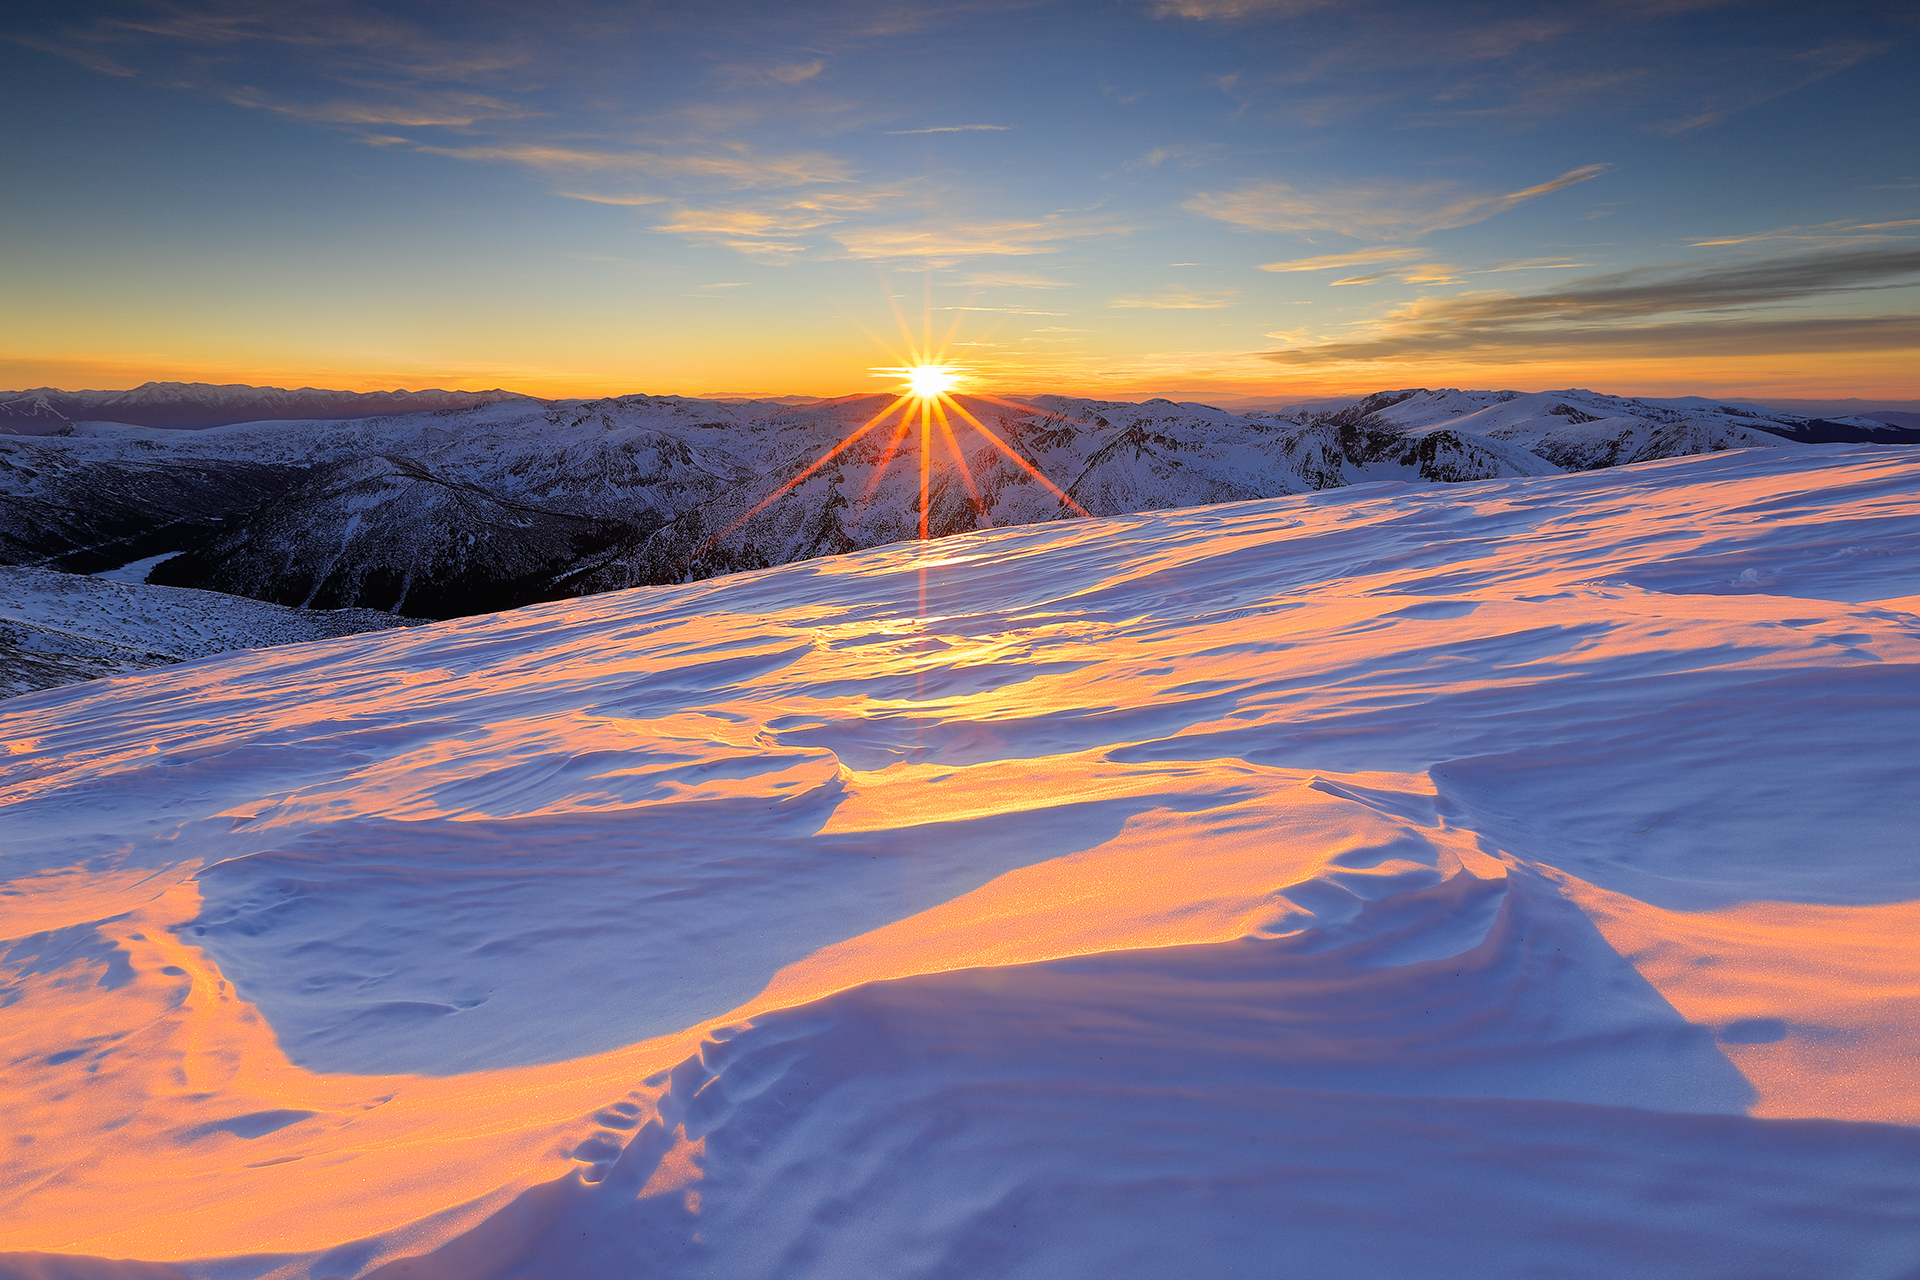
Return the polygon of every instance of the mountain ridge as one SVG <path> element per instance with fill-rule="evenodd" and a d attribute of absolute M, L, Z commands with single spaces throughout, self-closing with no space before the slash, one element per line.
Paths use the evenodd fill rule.
<path fill-rule="evenodd" d="M 102 423 L 70 423 L 54 435 L 0 439 L 0 562 L 91 573 L 157 559 L 148 583 L 207 589 L 304 608 L 365 608 L 448 618 L 636 586 L 698 579 L 918 538 L 1091 515 L 1113 515 L 1295 494 L 1375 481 L 1436 484 L 1581 471 L 1735 448 L 1790 448 L 1813 439 L 1806 420 L 1727 404 L 1674 406 L 1578 389 L 1544 392 L 1412 388 L 1381 392 L 1338 407 L 1236 413 L 1195 401 L 1121 401 L 1041 394 L 1020 402 L 961 395 L 949 430 L 930 425 L 923 528 L 918 421 L 884 416 L 893 398 L 875 394 L 801 403 L 643 395 L 552 402 L 521 398 L 373 417 L 226 424 L 192 432 Z M 1848 438 L 1897 442 L 1908 433 L 1861 424 Z"/>
<path fill-rule="evenodd" d="M 132 389 L 68 391 L 49 387 L 0 392 L 0 434 L 43 435 L 80 421 L 107 421 L 177 430 L 195 430 L 236 423 L 275 420 L 306 421 L 378 416 L 537 398 L 497 388 L 483 391 L 405 390 L 353 392 L 307 387 L 291 389 L 248 385 L 150 381 Z"/>

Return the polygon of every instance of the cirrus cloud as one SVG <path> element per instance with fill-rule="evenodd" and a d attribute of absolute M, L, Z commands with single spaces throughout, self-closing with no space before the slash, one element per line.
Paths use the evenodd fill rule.
<path fill-rule="evenodd" d="M 1232 192 L 1197 194 L 1181 206 L 1188 211 L 1251 230 L 1298 233 L 1331 232 L 1358 239 L 1413 239 L 1435 231 L 1476 224 L 1535 198 L 1593 179 L 1611 166 L 1595 164 L 1568 171 L 1553 179 L 1510 193 L 1464 193 L 1449 183 L 1412 184 L 1386 180 L 1367 185 L 1303 192 L 1281 183 L 1260 184 Z"/>
<path fill-rule="evenodd" d="M 1236 295 L 1232 290 L 1208 292 L 1199 292 L 1174 288 L 1169 288 L 1156 295 L 1122 297 L 1109 302 L 1108 307 L 1126 309 L 1182 310 L 1215 309 L 1231 305 Z"/>
<path fill-rule="evenodd" d="M 1335 254 L 1261 264 L 1259 269 L 1270 272 L 1283 273 L 1309 272 L 1372 265 L 1405 260 L 1418 256 L 1419 250 L 1406 247 L 1388 247 L 1341 254 Z"/>
<path fill-rule="evenodd" d="M 1025 256 L 1057 252 L 1071 243 L 1093 238 L 1126 234 L 1132 228 L 1115 222 L 1053 216 L 1049 217 L 849 228 L 834 237 L 851 257 L 873 259 L 908 258 L 952 260 L 983 256 Z"/>
<path fill-rule="evenodd" d="M 1715 267 L 1649 267 L 1575 280 L 1558 289 L 1528 294 L 1485 292 L 1416 300 L 1396 307 L 1352 337 L 1260 353 L 1273 362 L 1297 365 L 1464 355 L 1526 355 L 1581 348 L 1666 356 L 1712 356 L 1816 351 L 1920 349 L 1920 316 L 1904 314 L 1855 316 L 1785 314 L 1780 308 L 1821 298 L 1920 285 L 1920 246 L 1800 254 Z"/>

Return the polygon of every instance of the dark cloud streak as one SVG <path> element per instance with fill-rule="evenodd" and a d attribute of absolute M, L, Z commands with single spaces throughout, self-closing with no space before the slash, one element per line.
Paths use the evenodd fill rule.
<path fill-rule="evenodd" d="M 1704 269 L 1644 268 L 1577 280 L 1560 289 L 1531 294 L 1479 293 L 1415 300 L 1388 313 L 1367 336 L 1259 354 L 1276 363 L 1299 365 L 1445 355 L 1591 351 L 1686 356 L 1920 348 L 1920 316 L 1754 316 L 1739 314 L 1808 300 L 1920 285 L 1920 247 L 1900 246 L 1815 253 Z M 1660 317 L 1686 314 L 1690 317 L 1659 322 Z"/>

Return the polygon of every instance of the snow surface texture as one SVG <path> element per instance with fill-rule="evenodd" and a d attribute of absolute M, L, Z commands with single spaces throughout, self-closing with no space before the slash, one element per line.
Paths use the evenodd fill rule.
<path fill-rule="evenodd" d="M 213 592 L 154 586 L 34 569 L 0 566 L 0 697 L 204 657 L 239 648 L 258 648 L 417 624 L 417 620 L 366 610 L 303 611 Z"/>
<path fill-rule="evenodd" d="M 1588 392 L 1383 392 L 1329 414 L 1230 413 L 1207 405 L 1154 400 L 1139 404 L 1038 395 L 1013 404 L 969 396 L 948 430 L 876 419 L 891 398 L 866 396 L 803 405 L 640 396 L 545 405 L 525 401 L 351 422 L 242 424 L 193 433 L 80 423 L 55 437 L 0 441 L 0 561 L 93 573 L 165 555 L 149 580 L 316 608 L 365 607 L 443 618 L 640 585 L 681 582 L 903 541 L 919 535 L 922 437 L 933 462 L 927 516 L 934 536 L 1070 518 L 1076 510 L 1111 515 L 1301 493 L 1379 480 L 1439 483 L 1558 473 L 1731 448 L 1796 446 L 1754 425 L 1789 423 L 1735 407 L 1680 410 Z"/>
<path fill-rule="evenodd" d="M 1391 482 L 1200 509 L 1028 526 L 208 661 L 26 696 L 5 703 L 0 918 L 8 1107 L 0 1275 L 36 1277 L 1041 1277 L 1906 1277 L 1920 1260 L 1920 885 L 1911 791 L 1920 752 L 1920 457 L 1905 447 L 1818 444 L 1435 488 Z"/>

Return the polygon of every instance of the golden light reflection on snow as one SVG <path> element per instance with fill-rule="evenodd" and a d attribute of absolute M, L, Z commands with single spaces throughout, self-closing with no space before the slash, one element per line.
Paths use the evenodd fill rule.
<path fill-rule="evenodd" d="M 1853 906 L 1754 901 L 1715 911 L 1673 912 L 1562 875 L 1565 892 L 1589 914 L 1609 942 L 1691 1023 L 1716 1028 L 1720 1048 L 1758 1091 L 1751 1115 L 1920 1124 L 1920 900 Z"/>
<path fill-rule="evenodd" d="M 0 794 L 16 842 L 44 821 L 96 842 L 0 885 L 0 930 L 12 976 L 0 1036 L 9 1124 L 0 1157 L 0 1247 L 167 1259 L 318 1249 L 422 1221 L 413 1245 L 428 1248 L 528 1185 L 562 1177 L 617 1103 L 644 1121 L 671 1069 L 715 1030 L 877 980 L 1160 947 L 1288 944 L 1405 890 L 1432 899 L 1418 927 L 1446 930 L 1517 883 L 1544 883 L 1597 927 L 1620 971 L 1636 973 L 1754 1087 L 1753 1114 L 1920 1123 L 1920 901 L 1784 901 L 1821 864 L 1783 843 L 1774 863 L 1754 853 L 1782 823 L 1827 830 L 1862 808 L 1861 791 L 1789 791 L 1766 769 L 1838 749 L 1824 738 L 1781 745 L 1774 705 L 1808 736 L 1828 731 L 1803 706 L 1875 706 L 1885 677 L 1920 665 L 1920 619 L 1872 604 L 1638 587 L 1612 579 L 1686 563 L 1714 510 L 1720 542 L 1834 521 L 1789 474 L 1718 472 L 1698 484 L 1527 507 L 1522 486 L 1471 486 L 1439 498 L 1316 499 L 1000 533 L 741 578 L 737 590 L 824 581 L 849 602 L 733 612 L 710 583 L 536 607 L 384 638 L 378 663 L 354 639 L 228 658 L 15 703 Z M 319 1073 L 293 1064 L 267 1019 L 184 928 L 203 913 L 207 869 L 377 821 L 400 842 L 515 822 L 514 837 L 561 833 L 509 872 L 528 881 L 565 877 L 567 840 L 643 860 L 660 829 L 819 857 L 823 879 L 889 857 L 870 889 L 913 905 L 834 932 L 667 1032 L 565 1061 L 436 1075 Z M 1705 906 L 1658 905 L 1598 882 L 1625 853 L 1665 867 L 1714 842 L 1739 854 L 1739 893 Z M 1836 463 L 1822 485 L 1859 485 L 1858 506 L 1883 517 L 1895 459 Z M 697 1192 L 702 1147 L 679 1132 L 647 1193 Z M 798 899 L 771 883 L 769 915 L 719 921 L 720 942 L 688 965 L 724 966 L 725 939 L 773 929 Z M 1510 542 L 1480 538 L 1445 564 L 1423 559 L 1447 527 L 1520 520 Z M 610 999 L 676 976 L 635 964 L 604 976 Z M 1646 691 L 1623 722 L 1622 688 Z"/>

